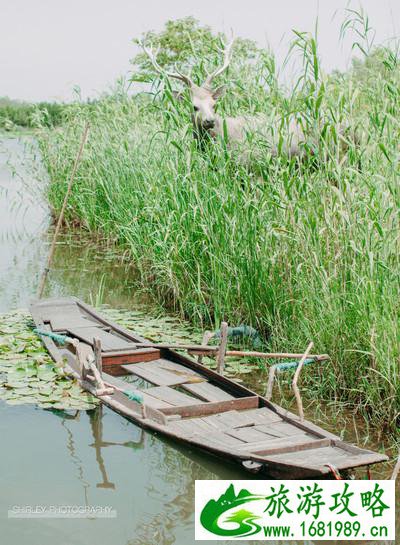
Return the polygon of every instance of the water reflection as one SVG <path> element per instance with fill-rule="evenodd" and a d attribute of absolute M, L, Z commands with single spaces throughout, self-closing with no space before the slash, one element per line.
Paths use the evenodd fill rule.
<path fill-rule="evenodd" d="M 66 417 L 62 419 L 61 425 L 65 429 L 67 437 L 66 447 L 75 466 L 76 467 L 78 479 L 82 486 L 84 494 L 84 505 L 87 506 L 89 505 L 88 493 L 90 486 L 89 482 L 85 480 L 82 460 L 80 458 L 77 454 L 75 444 L 73 433 L 67 425 L 67 421 L 71 419 L 68 414 Z M 79 419 L 80 414 L 78 410 L 72 418 L 73 419 Z"/>
<path fill-rule="evenodd" d="M 142 429 L 137 428 L 138 434 L 138 439 L 121 442 L 109 441 L 103 440 L 103 406 L 101 405 L 94 410 L 89 412 L 89 417 L 91 430 L 94 442 L 89 446 L 94 447 L 97 464 L 102 477 L 102 481 L 96 484 L 96 488 L 106 488 L 115 489 L 115 484 L 109 481 L 101 449 L 105 447 L 118 446 L 128 447 L 134 449 L 143 448 L 144 442 L 144 433 Z"/>
<path fill-rule="evenodd" d="M 29 139 L 22 141 L 15 139 L 0 140 L 0 311 L 26 306 L 30 298 L 35 291 L 37 283 L 37 275 L 47 251 L 43 238 L 48 228 L 49 218 L 48 209 L 39 189 L 44 187 L 45 178 L 39 183 L 32 171 L 37 151 L 33 142 Z"/>
<path fill-rule="evenodd" d="M 142 303 L 146 298 L 143 292 L 137 289 L 136 273 L 134 267 L 125 257 L 106 245 L 89 239 L 86 233 L 72 235 L 61 234 L 56 249 L 44 296 L 59 295 L 74 295 L 95 306 L 106 303 L 115 308 L 133 308 L 135 304 Z"/>
<path fill-rule="evenodd" d="M 34 141 L 30 137 L 1 139 L 0 135 L 0 312 L 16 308 L 27 308 L 31 300 L 35 298 L 39 281 L 47 256 L 52 235 L 50 224 L 50 212 L 43 195 L 48 180 L 38 160 L 39 153 Z M 58 239 L 54 258 L 44 296 L 73 295 L 95 305 L 106 302 L 115 307 L 131 306 L 144 297 L 135 290 L 135 272 L 132 264 L 121 255 L 117 256 L 114 250 L 98 241 L 94 242 L 85 233 L 70 235 L 61 233 Z"/>

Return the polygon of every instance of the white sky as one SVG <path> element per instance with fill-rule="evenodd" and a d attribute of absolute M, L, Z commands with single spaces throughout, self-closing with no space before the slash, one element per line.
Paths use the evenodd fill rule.
<path fill-rule="evenodd" d="M 0 0 L 0 96 L 29 100 L 70 99 L 74 85 L 80 86 L 83 97 L 94 96 L 110 87 L 117 77 L 128 74 L 129 60 L 136 52 L 131 39 L 150 29 L 161 29 L 165 21 L 191 15 L 217 30 L 233 31 L 235 35 L 251 38 L 263 45 L 268 43 L 278 54 L 278 60 L 283 58 L 293 28 L 312 31 L 318 14 L 320 54 L 325 70 L 346 67 L 350 53 L 349 41 L 344 47 L 338 43 L 339 29 L 349 0 L 232 0 Z M 400 17 L 400 0 L 362 0 L 351 3 L 353 7 L 363 6 L 369 16 L 371 25 L 376 29 L 376 42 L 381 43 L 398 34 Z"/>

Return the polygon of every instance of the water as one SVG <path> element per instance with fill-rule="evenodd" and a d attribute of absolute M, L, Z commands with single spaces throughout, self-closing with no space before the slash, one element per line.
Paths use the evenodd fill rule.
<path fill-rule="evenodd" d="M 90 543 L 124 545 L 188 545 L 194 542 L 193 498 L 195 479 L 234 478 L 250 478 L 249 474 L 204 454 L 181 447 L 156 435 L 143 430 L 106 408 L 98 407 L 95 411 L 70 414 L 49 412 L 30 406 L 10 406 L 0 402 L 1 471 L 0 476 L 0 517 L 2 542 L 12 545 L 86 545 Z M 39 168 L 40 180 L 32 174 L 32 162 L 37 152 L 34 146 L 27 150 L 19 139 L 9 139 L 2 142 L 0 158 L 0 311 L 27 306 L 34 295 L 49 246 L 49 211 L 40 192 L 45 178 Z M 130 263 L 123 259 L 117 259 L 107 247 L 102 246 L 100 250 L 80 237 L 61 236 L 47 288 L 47 295 L 73 294 L 93 304 L 106 303 L 116 307 L 133 308 L 144 303 L 144 295 L 135 288 L 134 275 Z M 115 518 L 90 520 L 84 519 L 7 519 L 7 511 L 13 507 L 26 505 L 108 506 L 117 512 Z M 371 448 L 381 448 L 384 438 L 370 434 L 364 424 L 355 420 L 351 415 L 309 407 L 309 417 L 338 433 L 341 429 L 345 438 Z M 374 476 L 386 478 L 391 468 L 382 465 L 375 470 Z M 16 163 L 19 176 L 13 176 L 10 161 Z M 262 390 L 262 386 L 253 379 L 254 386 Z"/>
<path fill-rule="evenodd" d="M 0 135 L 0 312 L 13 308 L 22 306 L 26 307 L 35 290 L 38 272 L 44 260 L 47 249 L 43 241 L 49 222 L 49 209 L 38 191 L 38 181 L 34 179 L 25 158 L 28 151 L 32 161 L 37 153 L 33 142 L 28 138 L 23 143 L 16 138 L 3 140 Z M 18 171 L 13 170 L 18 164 Z"/>

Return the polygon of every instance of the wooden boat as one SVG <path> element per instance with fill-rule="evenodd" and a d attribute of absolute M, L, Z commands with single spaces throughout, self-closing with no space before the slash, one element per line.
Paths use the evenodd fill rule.
<path fill-rule="evenodd" d="M 37 328 L 56 336 L 60 334 L 66 335 L 91 350 L 97 348 L 94 339 L 101 339 L 101 355 L 99 369 L 102 380 L 110 389 L 105 393 L 99 393 L 92 375 L 83 371 L 76 356 L 76 347 L 70 344 L 62 345 L 52 338 L 43 335 L 43 341 L 53 359 L 81 382 L 82 387 L 100 398 L 103 403 L 139 425 L 226 459 L 235 460 L 251 471 L 261 471 L 274 478 L 329 478 L 337 471 L 341 473 L 387 460 L 386 456 L 345 443 L 338 437 L 307 421 L 303 421 L 241 385 L 207 368 L 193 359 L 168 348 L 156 347 L 136 334 L 100 316 L 96 310 L 74 298 L 42 300 L 32 305 L 31 312 Z"/>

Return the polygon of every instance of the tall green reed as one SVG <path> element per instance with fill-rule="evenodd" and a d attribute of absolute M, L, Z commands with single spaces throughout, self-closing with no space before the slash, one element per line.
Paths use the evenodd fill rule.
<path fill-rule="evenodd" d="M 40 141 L 43 158 L 50 174 L 49 199 L 56 212 L 60 209 L 79 134 L 87 118 L 93 127 L 67 212 L 66 221 L 103 234 L 128 250 L 143 280 L 165 304 L 205 327 L 224 319 L 233 324 L 246 322 L 261 330 L 271 349 L 300 350 L 311 338 L 318 349 L 333 356 L 318 384 L 309 385 L 316 397 L 348 400 L 374 419 L 393 424 L 400 407 L 399 352 L 399 183 L 399 90 L 398 60 L 393 49 L 378 48 L 347 74 L 324 75 L 320 68 L 316 38 L 297 32 L 292 50 L 300 50 L 305 62 L 297 83 L 291 91 L 280 88 L 272 55 L 262 50 L 254 62 L 232 65 L 230 89 L 220 109 L 230 113 L 262 112 L 276 125 L 282 138 L 288 138 L 287 115 L 294 115 L 309 133 L 318 131 L 319 139 L 307 148 L 302 161 L 270 157 L 261 140 L 248 141 L 254 162 L 241 161 L 238 152 L 221 142 L 214 142 L 201 151 L 192 136 L 190 100 L 175 100 L 168 82 L 159 82 L 153 87 L 154 97 L 107 96 L 89 110 L 78 105 L 68 111 L 69 119 L 61 131 L 42 132 Z M 343 122 L 350 130 L 350 136 L 339 132 Z"/>

